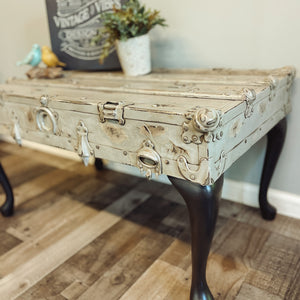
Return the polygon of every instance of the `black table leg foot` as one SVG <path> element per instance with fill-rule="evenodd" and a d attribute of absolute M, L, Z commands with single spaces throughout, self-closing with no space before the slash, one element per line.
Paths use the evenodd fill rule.
<path fill-rule="evenodd" d="M 267 197 L 267 193 L 272 176 L 279 158 L 285 140 L 286 132 L 287 125 L 286 118 L 282 119 L 273 129 L 271 129 L 267 135 L 267 147 L 266 152 L 262 174 L 260 184 L 259 199 L 259 203 L 262 217 L 267 220 L 273 220 L 276 215 L 276 208 L 269 203 Z"/>
<path fill-rule="evenodd" d="M 169 176 L 170 181 L 182 196 L 186 202 L 189 212 L 191 226 L 192 246 L 192 283 L 190 297 L 191 300 L 214 300 L 206 281 L 206 270 L 207 260 L 213 236 L 217 218 L 218 210 L 218 204 L 221 194 L 223 183 L 223 174 L 216 182 L 216 183 L 210 186 L 202 186 L 198 184 Z"/>
<path fill-rule="evenodd" d="M 3 216 L 9 216 L 13 215 L 14 209 L 14 198 L 12 189 L 8 179 L 1 164 L 0 165 L 0 183 L 2 186 L 6 195 L 6 200 L 4 204 L 0 207 L 0 210 Z"/>
<path fill-rule="evenodd" d="M 101 170 L 103 169 L 103 163 L 102 159 L 98 158 L 95 159 L 95 164 L 94 164 L 96 169 L 100 171 Z"/>

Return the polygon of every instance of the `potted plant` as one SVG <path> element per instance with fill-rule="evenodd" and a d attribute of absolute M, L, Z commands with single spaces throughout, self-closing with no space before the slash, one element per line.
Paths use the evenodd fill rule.
<path fill-rule="evenodd" d="M 148 32 L 157 25 L 166 26 L 165 19 L 160 17 L 160 13 L 156 10 L 146 9 L 145 6 L 140 4 L 139 0 L 129 0 L 119 8 L 113 7 L 113 11 L 105 13 L 100 16 L 103 26 L 98 32 L 97 36 L 95 36 L 92 42 L 95 44 L 101 41 L 103 45 L 102 52 L 99 59 L 100 63 L 103 63 L 104 59 L 116 48 L 121 65 L 123 70 L 126 75 L 134 76 L 146 74 L 151 71 L 150 41 Z"/>

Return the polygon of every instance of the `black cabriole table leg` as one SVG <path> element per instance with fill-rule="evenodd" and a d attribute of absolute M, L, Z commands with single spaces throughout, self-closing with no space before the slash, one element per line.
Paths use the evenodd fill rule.
<path fill-rule="evenodd" d="M 199 184 L 173 177 L 168 176 L 170 181 L 182 196 L 187 204 L 190 218 L 192 242 L 192 283 L 190 295 L 190 300 L 212 300 L 214 299 L 208 287 L 206 280 L 206 270 L 207 260 L 214 232 L 218 213 L 218 205 L 221 194 L 223 183 L 223 174 L 213 185 L 207 186 L 202 186 Z"/>
<path fill-rule="evenodd" d="M 0 162 L 0 183 L 2 186 L 4 190 L 6 196 L 6 200 L 4 204 L 0 207 L 1 212 L 3 216 L 10 216 L 13 214 L 14 210 L 14 198 L 12 189 L 8 179 Z"/>
<path fill-rule="evenodd" d="M 98 158 L 95 158 L 95 164 L 94 164 L 96 169 L 100 171 L 101 170 L 103 169 L 103 163 L 102 159 Z"/>
<path fill-rule="evenodd" d="M 276 208 L 269 203 L 267 197 L 267 193 L 272 176 L 279 158 L 285 140 L 287 125 L 286 118 L 284 118 L 272 129 L 268 132 L 267 137 L 267 147 L 266 152 L 262 174 L 260 184 L 259 199 L 259 203 L 262 217 L 267 220 L 273 220 L 276 215 Z"/>

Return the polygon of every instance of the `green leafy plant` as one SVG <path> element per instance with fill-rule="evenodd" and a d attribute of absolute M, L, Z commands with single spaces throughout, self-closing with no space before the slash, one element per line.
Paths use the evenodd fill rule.
<path fill-rule="evenodd" d="M 129 0 L 119 9 L 114 6 L 112 12 L 105 13 L 100 16 L 103 26 L 92 40 L 92 44 L 94 45 L 102 43 L 102 52 L 99 59 L 100 63 L 103 63 L 104 59 L 114 50 L 116 40 L 126 41 L 127 39 L 143 35 L 149 32 L 155 25 L 166 26 L 165 19 L 160 17 L 160 11 L 148 9 L 137 0 Z"/>

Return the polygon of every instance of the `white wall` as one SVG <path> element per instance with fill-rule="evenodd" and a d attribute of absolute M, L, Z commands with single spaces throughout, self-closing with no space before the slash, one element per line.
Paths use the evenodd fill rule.
<path fill-rule="evenodd" d="M 23 59 L 30 50 L 34 43 L 38 43 L 42 45 L 50 45 L 50 40 L 48 30 L 48 25 L 45 4 L 43 0 L 25 0 L 27 1 L 14 0 L 6 1 L 0 0 L 0 41 L 1 45 L 0 50 L 0 82 L 3 82 L 7 77 L 24 75 L 22 74 L 29 68 L 16 66 L 16 61 Z"/>
<path fill-rule="evenodd" d="M 300 0 L 255 0 L 249 1 L 241 0 L 211 1 L 197 0 L 178 1 L 170 0 L 143 0 L 149 7 L 158 8 L 167 20 L 169 27 L 162 29 L 158 28 L 152 31 L 152 42 L 153 63 L 154 67 L 187 68 L 211 67 L 250 68 L 274 68 L 286 65 L 295 65 L 300 76 L 300 20 L 299 16 L 300 8 Z M 45 5 L 44 1 L 30 0 L 22 1 L 18 0 L 0 1 L 0 10 L 1 14 L 0 23 L 1 51 L 0 60 L 0 83 L 10 76 L 21 76 L 27 67 L 17 68 L 15 62 L 24 57 L 34 43 L 45 44 L 50 44 Z M 294 89 L 293 102 L 294 108 L 288 119 L 289 130 L 284 150 L 272 182 L 273 188 L 300 195 L 300 188 L 298 170 L 300 166 L 299 159 L 299 143 L 300 122 L 297 117 L 300 113 L 300 81 L 298 76 Z M 232 167 L 226 176 L 232 179 L 258 184 L 264 153 L 265 141 L 261 141 Z"/>

